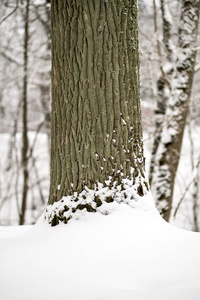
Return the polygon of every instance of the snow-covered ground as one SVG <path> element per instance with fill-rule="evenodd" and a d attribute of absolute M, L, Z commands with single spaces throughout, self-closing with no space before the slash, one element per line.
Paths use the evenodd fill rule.
<path fill-rule="evenodd" d="M 35 226 L 0 226 L 0 300 L 52 300 L 56 299 L 65 300 L 134 300 L 199 300 L 200 290 L 200 234 L 179 229 L 163 221 L 157 212 L 152 206 L 132 208 L 124 204 L 113 203 L 114 211 L 106 216 L 96 213 L 87 213 L 78 220 L 72 220 L 66 225 L 51 227 L 41 218 Z M 8 198 L 0 212 L 2 218 L 6 219 L 15 224 L 16 213 L 16 200 L 14 196 L 13 184 L 8 190 L 9 183 L 12 173 L 6 173 L 7 152 L 9 139 L 9 135 L 0 135 L 1 147 L 1 191 L 6 197 L 8 191 Z M 187 186 L 192 174 L 190 153 L 191 145 L 186 131 L 175 191 L 174 209 Z M 173 221 L 176 225 L 192 229 L 192 208 L 191 195 L 188 191 L 175 219 Z M 38 169 L 41 178 L 47 177 L 49 172 L 46 137 L 41 135 L 36 145 Z M 194 152 L 197 160 L 199 153 L 199 127 L 193 129 Z M 145 134 L 145 147 L 147 159 L 147 171 L 150 158 L 150 142 Z M 48 194 L 48 184 L 44 184 L 43 188 L 44 195 Z M 40 195 L 35 191 L 36 204 L 40 202 Z M 31 209 L 27 216 L 27 225 L 31 219 Z"/>
<path fill-rule="evenodd" d="M 164 222 L 152 206 L 146 209 L 138 208 L 132 209 L 127 204 L 116 204 L 114 211 L 109 215 L 105 216 L 98 213 L 87 213 L 79 220 L 71 220 L 69 224 L 50 227 L 42 218 L 29 231 L 27 227 L 18 227 L 17 231 L 11 227 L 0 229 L 0 236 L 7 231 L 8 235 L 24 233 L 15 237 L 5 238 L 0 239 L 0 282 L 1 300 L 67 300 L 152 300 L 199 300 L 200 290 L 200 234 L 178 229 Z"/>

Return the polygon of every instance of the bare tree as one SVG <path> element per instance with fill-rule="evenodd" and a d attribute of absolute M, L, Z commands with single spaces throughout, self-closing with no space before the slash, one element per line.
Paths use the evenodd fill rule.
<path fill-rule="evenodd" d="M 175 69 L 171 81 L 171 91 L 165 115 L 165 123 L 163 128 L 160 142 L 156 154 L 156 165 L 155 163 L 152 185 L 154 196 L 156 199 L 157 206 L 165 220 L 169 220 L 172 204 L 174 185 L 175 178 L 180 156 L 183 134 L 186 122 L 193 80 L 196 54 L 196 46 L 199 17 L 199 1 L 195 0 L 182 1 L 180 24 L 178 32 L 179 41 L 178 39 L 177 57 L 175 63 Z"/>

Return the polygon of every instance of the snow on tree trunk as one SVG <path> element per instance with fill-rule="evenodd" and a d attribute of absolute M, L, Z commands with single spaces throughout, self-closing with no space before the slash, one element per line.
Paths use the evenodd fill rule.
<path fill-rule="evenodd" d="M 169 4 L 166 3 L 166 0 L 161 0 L 161 10 L 162 14 L 163 30 L 163 41 L 165 48 L 167 59 L 170 62 L 172 59 L 173 50 L 172 35 L 172 27 L 173 23 L 171 13 L 168 6 Z"/>
<path fill-rule="evenodd" d="M 157 10 L 156 6 L 156 2 L 154 0 L 154 16 L 155 32 L 157 36 L 157 50 L 159 57 L 159 62 L 160 66 L 161 76 L 157 82 L 157 94 L 158 92 L 157 106 L 155 112 L 155 126 L 154 139 L 152 149 L 150 166 L 149 173 L 149 181 L 150 187 L 152 184 L 153 176 L 158 147 L 161 139 L 163 126 L 164 117 L 166 112 L 167 102 L 168 104 L 169 97 L 171 90 L 170 81 L 172 74 L 173 69 L 172 64 L 172 50 L 173 46 L 172 39 L 172 18 L 168 7 L 165 0 L 161 0 L 162 23 L 163 39 L 163 44 L 166 56 L 166 60 L 163 65 L 161 50 L 161 45 L 158 36 L 157 15 L 156 10 Z"/>
<path fill-rule="evenodd" d="M 145 177 L 142 134 L 139 83 L 138 27 L 137 20 L 137 1 L 133 0 L 90 1 L 82 3 L 82 1 L 52 1 L 52 84 L 51 169 L 50 192 L 46 215 L 50 224 L 55 226 L 61 221 L 67 223 L 70 218 L 75 217 L 82 209 L 91 212 L 99 211 L 106 214 L 109 209 L 107 204 L 115 201 L 128 203 L 132 206 L 136 205 L 137 200 L 149 190 Z"/>
<path fill-rule="evenodd" d="M 154 170 L 152 189 L 153 194 L 156 199 L 156 203 L 159 210 L 164 219 L 169 220 L 172 203 L 174 184 L 177 169 L 180 156 L 183 134 L 185 126 L 192 86 L 194 71 L 196 51 L 196 45 L 199 15 L 199 0 L 189 0 L 191 1 L 184 0 L 182 3 L 182 7 L 179 31 L 179 46 L 177 50 L 177 56 L 174 74 L 172 80 L 171 79 L 172 89 L 165 116 L 165 123 L 157 152 L 157 158 Z"/>

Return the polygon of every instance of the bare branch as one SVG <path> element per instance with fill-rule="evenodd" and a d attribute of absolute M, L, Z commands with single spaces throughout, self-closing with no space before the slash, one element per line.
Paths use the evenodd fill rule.
<path fill-rule="evenodd" d="M 15 13 L 15 12 L 18 8 L 18 4 L 19 0 L 16 0 L 16 6 L 15 7 L 9 14 L 2 18 L 1 22 L 0 20 L 0 25 L 8 18 L 13 14 Z"/>
<path fill-rule="evenodd" d="M 174 219 L 175 219 L 177 212 L 181 204 L 185 197 L 185 196 L 193 182 L 195 181 L 198 170 L 198 168 L 200 164 L 200 156 L 199 158 L 197 164 L 195 168 L 193 177 L 192 179 L 187 186 L 184 193 L 183 194 L 175 210 L 174 215 Z"/>

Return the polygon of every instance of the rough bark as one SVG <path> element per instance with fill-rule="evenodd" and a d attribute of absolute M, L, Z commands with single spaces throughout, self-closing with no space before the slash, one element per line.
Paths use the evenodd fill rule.
<path fill-rule="evenodd" d="M 122 185 L 124 178 L 131 180 L 137 194 L 143 195 L 148 186 L 144 178 L 144 167 L 142 133 L 139 85 L 138 27 L 137 22 L 137 2 L 132 0 L 90 1 L 52 1 L 52 84 L 51 147 L 51 171 L 49 204 L 59 201 L 63 196 L 78 195 L 87 188 L 93 190 L 97 189 L 100 182 L 104 187 L 109 179 L 109 188 L 115 185 Z M 95 200 L 96 206 L 100 206 L 102 201 Z M 76 209 L 83 209 L 77 205 Z M 84 207 L 89 211 L 90 207 Z"/>
<path fill-rule="evenodd" d="M 172 91 L 165 117 L 168 121 L 164 126 L 160 143 L 157 152 L 158 160 L 155 167 L 153 184 L 152 186 L 158 209 L 159 209 L 164 219 L 169 220 L 171 210 L 175 178 L 179 160 L 182 143 L 183 134 L 186 122 L 187 115 L 192 86 L 194 71 L 196 51 L 196 43 L 199 15 L 199 0 L 191 0 L 189 1 L 182 1 L 182 6 L 179 33 L 179 45 L 176 63 L 176 69 L 172 81 Z"/>

